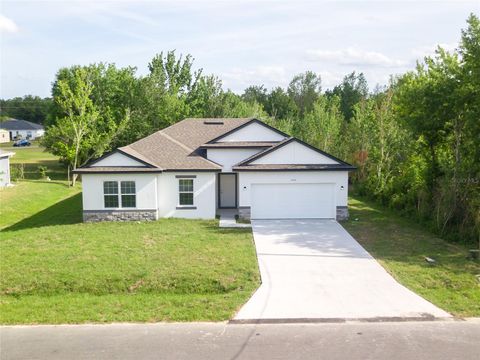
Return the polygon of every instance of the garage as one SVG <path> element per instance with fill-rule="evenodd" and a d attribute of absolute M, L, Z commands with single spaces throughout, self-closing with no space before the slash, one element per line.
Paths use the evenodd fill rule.
<path fill-rule="evenodd" d="M 310 218 L 335 218 L 335 195 L 333 183 L 274 183 L 270 184 L 252 184 L 251 191 L 251 219 L 287 219 Z"/>

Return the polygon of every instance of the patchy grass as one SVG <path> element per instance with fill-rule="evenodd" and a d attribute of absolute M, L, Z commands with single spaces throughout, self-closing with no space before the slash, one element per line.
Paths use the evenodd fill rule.
<path fill-rule="evenodd" d="M 480 273 L 480 262 L 468 260 L 468 249 L 442 240 L 412 221 L 401 217 L 388 210 L 358 198 L 351 198 L 349 203 L 350 209 L 350 220 L 342 224 L 398 281 L 436 305 L 457 316 L 480 316 L 480 282 L 474 277 Z M 436 260 L 436 265 L 428 265 L 425 260 L 427 256 Z"/>
<path fill-rule="evenodd" d="M 217 221 L 166 219 L 153 222 L 82 224 L 81 219 L 81 198 L 78 189 L 70 189 L 62 183 L 28 181 L 1 192 L 2 212 L 0 225 L 3 229 L 0 241 L 0 324 L 71 323 L 126 321 L 200 321 L 229 319 L 258 286 L 259 278 L 251 232 L 243 229 L 219 229 Z M 22 201 L 22 193 L 29 197 Z"/>
<path fill-rule="evenodd" d="M 67 175 L 66 173 L 66 169 L 59 161 L 58 157 L 47 152 L 44 147 L 40 146 L 37 142 L 33 141 L 31 146 L 25 147 L 13 147 L 11 143 L 7 143 L 1 144 L 1 150 L 16 152 L 14 156 L 10 158 L 10 162 L 14 168 L 17 164 L 23 164 L 24 167 L 25 179 L 39 179 L 40 175 L 38 171 L 38 166 L 47 166 L 47 176 L 55 180 L 66 180 Z M 16 170 L 12 170 L 13 173 Z"/>

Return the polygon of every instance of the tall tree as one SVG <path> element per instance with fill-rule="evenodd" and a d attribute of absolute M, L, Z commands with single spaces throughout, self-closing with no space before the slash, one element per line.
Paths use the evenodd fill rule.
<path fill-rule="evenodd" d="M 69 171 L 83 165 L 93 158 L 102 155 L 105 150 L 109 148 L 114 138 L 123 127 L 128 119 L 128 112 L 119 125 L 110 118 L 102 119 L 98 110 L 92 100 L 92 96 L 94 87 L 91 73 L 85 68 L 78 68 L 73 71 L 73 78 L 57 80 L 56 85 L 56 92 L 54 99 L 62 117 L 57 118 L 54 125 L 50 126 L 43 141 L 44 145 L 54 154 L 60 156 L 63 161 L 67 163 Z M 72 184 L 75 185 L 76 177 L 74 174 Z"/>
<path fill-rule="evenodd" d="M 275 87 L 267 96 L 266 104 L 264 106 L 268 114 L 276 119 L 284 119 L 296 117 L 298 113 L 298 109 L 295 103 L 292 98 L 288 96 L 287 92 L 280 87 Z"/>
<path fill-rule="evenodd" d="M 313 105 L 320 95 L 321 91 L 321 79 L 320 75 L 318 75 L 311 71 L 306 72 L 301 74 L 296 75 L 289 84 L 287 92 L 290 97 L 297 105 L 300 117 L 303 117 L 305 114 L 313 109 Z"/>
<path fill-rule="evenodd" d="M 340 104 L 341 110 L 347 122 L 351 120 L 354 114 L 354 108 L 356 104 L 367 97 L 368 93 L 368 85 L 363 73 L 356 74 L 356 72 L 352 72 L 344 77 L 342 83 L 334 87 L 332 91 L 327 91 L 327 95 L 332 95 L 340 97 Z"/>
<path fill-rule="evenodd" d="M 312 111 L 306 114 L 304 120 L 300 122 L 300 128 L 297 130 L 305 141 L 314 145 L 325 151 L 338 155 L 339 139 L 340 132 L 343 121 L 343 117 L 340 110 L 338 97 L 327 98 L 327 97 L 323 95 L 318 98 L 314 104 Z"/>

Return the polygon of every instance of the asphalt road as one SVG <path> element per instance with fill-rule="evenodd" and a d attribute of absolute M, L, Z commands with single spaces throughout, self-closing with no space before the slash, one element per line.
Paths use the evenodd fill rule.
<path fill-rule="evenodd" d="M 401 359 L 446 359 L 480 360 L 480 322 L 436 321 L 431 322 L 315 324 L 275 324 L 247 325 L 219 323 L 147 324 L 132 324 L 53 326 L 20 326 L 0 328 L 1 359 L 207 359 L 386 359 L 390 360 Z"/>

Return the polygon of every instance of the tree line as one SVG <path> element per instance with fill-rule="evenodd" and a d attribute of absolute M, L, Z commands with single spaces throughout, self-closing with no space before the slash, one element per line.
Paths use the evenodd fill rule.
<path fill-rule="evenodd" d="M 134 67 L 119 68 L 112 64 L 96 64 L 59 69 L 53 84 L 52 97 L 45 120 L 48 129 L 44 143 L 49 150 L 60 156 L 71 170 L 116 147 L 128 144 L 187 117 L 257 117 L 284 131 L 355 165 L 358 169 L 351 174 L 353 190 L 428 224 L 443 237 L 465 242 L 479 241 L 480 223 L 480 21 L 473 13 L 468 19 L 457 49 L 450 53 L 439 47 L 434 55 L 419 61 L 415 69 L 399 76 L 393 77 L 388 85 L 370 90 L 363 74 L 354 72 L 345 76 L 342 82 L 330 90 L 322 91 L 321 76 L 310 71 L 294 76 L 288 86 L 268 89 L 263 86 L 250 86 L 240 95 L 224 89 L 219 78 L 194 69 L 192 56 L 179 56 L 173 51 L 157 54 L 148 65 L 148 74 L 139 77 Z"/>

